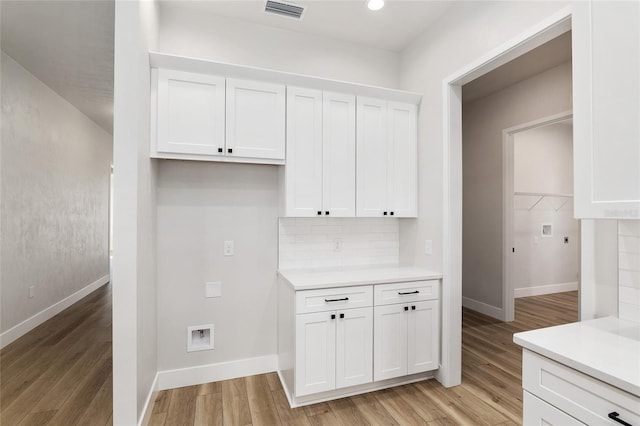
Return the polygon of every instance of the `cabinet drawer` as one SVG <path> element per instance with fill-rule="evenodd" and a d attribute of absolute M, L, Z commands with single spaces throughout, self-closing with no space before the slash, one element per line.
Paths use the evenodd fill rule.
<path fill-rule="evenodd" d="M 539 425 L 560 426 L 583 426 L 584 424 L 553 406 L 524 390 L 523 395 L 523 426 Z"/>
<path fill-rule="evenodd" d="M 619 414 L 619 419 L 634 425 L 640 425 L 640 398 L 587 375 L 528 350 L 523 350 L 523 386 L 526 390 L 582 422 L 590 425 L 601 424 L 617 424 L 608 418 L 608 414 L 615 412 Z"/>
<path fill-rule="evenodd" d="M 372 286 L 358 286 L 354 287 L 333 288 L 325 289 L 296 291 L 296 314 L 329 311 L 339 309 L 346 309 L 372 306 L 373 298 L 373 291 Z"/>
<path fill-rule="evenodd" d="M 428 281 L 419 281 L 385 284 L 376 285 L 374 290 L 375 294 L 374 300 L 376 306 L 400 303 L 412 302 L 437 299 L 439 298 L 439 280 L 430 280 Z"/>

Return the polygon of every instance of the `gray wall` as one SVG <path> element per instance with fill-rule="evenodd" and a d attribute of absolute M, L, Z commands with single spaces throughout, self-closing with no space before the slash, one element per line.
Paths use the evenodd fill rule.
<path fill-rule="evenodd" d="M 500 309 L 503 303 L 502 290 L 503 199 L 502 174 L 502 130 L 570 110 L 572 106 L 571 63 L 567 62 L 493 94 L 479 99 L 463 106 L 463 297 Z"/>
<path fill-rule="evenodd" d="M 109 274 L 108 239 L 109 183 L 112 146 L 110 135 L 7 55 L 2 52 L 2 95 L 1 216 L 2 229 L 1 288 L 2 298 L 1 331 L 4 332 Z M 34 298 L 28 298 L 28 288 L 34 285 Z"/>

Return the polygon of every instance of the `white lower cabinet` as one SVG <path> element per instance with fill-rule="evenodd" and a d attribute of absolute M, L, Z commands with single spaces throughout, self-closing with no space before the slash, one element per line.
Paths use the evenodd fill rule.
<path fill-rule="evenodd" d="M 531 351 L 526 349 L 523 352 L 523 385 L 524 393 L 523 422 L 524 426 L 535 425 L 616 425 L 640 425 L 640 398 L 616 387 Z"/>
<path fill-rule="evenodd" d="M 436 370 L 439 366 L 439 294 L 440 280 L 432 280 L 384 284 L 353 286 L 296 291 L 282 282 L 279 293 L 279 373 L 290 401 L 293 405 L 310 403 L 392 386 L 430 377 L 416 374 Z"/>
<path fill-rule="evenodd" d="M 524 391 L 523 400 L 524 411 L 523 418 L 523 426 L 582 426 L 584 424 L 560 410 L 526 391 Z"/>
<path fill-rule="evenodd" d="M 349 386 L 353 386 L 372 382 L 372 307 L 304 314 L 296 315 L 296 359 L 295 363 L 296 379 L 295 387 L 297 396 L 307 395 Z"/>
<path fill-rule="evenodd" d="M 437 369 L 439 360 L 438 328 L 439 320 L 439 300 L 433 300 L 404 304 L 397 304 L 382 306 L 375 306 L 374 312 L 374 377 L 376 381 Z"/>

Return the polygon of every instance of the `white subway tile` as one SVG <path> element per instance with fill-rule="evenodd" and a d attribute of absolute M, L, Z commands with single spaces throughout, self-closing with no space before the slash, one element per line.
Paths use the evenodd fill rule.
<path fill-rule="evenodd" d="M 619 305 L 619 318 L 626 320 L 635 322 L 640 323 L 640 306 L 620 302 Z"/>
<path fill-rule="evenodd" d="M 619 286 L 619 300 L 621 303 L 625 303 L 634 305 L 638 305 L 640 308 L 640 288 L 635 288 L 623 286 Z"/>
<path fill-rule="evenodd" d="M 621 220 L 618 222 L 619 226 L 619 235 L 623 235 L 640 236 L 640 220 Z"/>
<path fill-rule="evenodd" d="M 619 269 L 619 286 L 623 286 L 630 287 L 640 288 L 640 271 L 634 271 Z"/>
<path fill-rule="evenodd" d="M 619 251 L 622 252 L 640 254 L 640 237 L 629 236 L 619 235 Z"/>
<path fill-rule="evenodd" d="M 619 252 L 619 268 L 622 269 L 636 271 L 640 271 L 640 254 L 635 254 L 623 252 Z"/>

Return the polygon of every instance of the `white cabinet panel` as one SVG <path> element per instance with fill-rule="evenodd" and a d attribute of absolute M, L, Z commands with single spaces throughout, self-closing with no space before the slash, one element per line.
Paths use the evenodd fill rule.
<path fill-rule="evenodd" d="M 336 388 L 351 386 L 372 382 L 373 356 L 373 318 L 372 307 L 365 308 L 344 310 L 337 313 L 337 325 L 336 334 L 337 338 L 336 349 Z"/>
<path fill-rule="evenodd" d="M 285 85 L 234 79 L 227 79 L 226 102 L 226 155 L 271 159 L 285 159 Z"/>
<path fill-rule="evenodd" d="M 576 2 L 574 9 L 573 28 L 574 166 L 575 198 L 574 212 L 577 218 L 640 218 L 640 77 L 640 3 L 636 1 L 626 2 Z"/>
<path fill-rule="evenodd" d="M 322 209 L 322 142 L 322 113 L 322 91 L 291 87 L 287 87 L 287 163 L 285 170 L 286 216 L 301 217 L 316 216 Z"/>
<path fill-rule="evenodd" d="M 322 312 L 299 315 L 296 316 L 296 336 L 295 391 L 297 396 L 305 395 L 335 389 L 335 346 L 336 340 L 335 313 Z"/>
<path fill-rule="evenodd" d="M 225 128 L 225 79 L 221 77 L 179 71 L 159 69 L 157 73 L 157 135 L 156 148 L 158 152 L 173 153 L 186 153 L 212 155 L 219 155 L 218 150 L 224 148 Z"/>
<path fill-rule="evenodd" d="M 393 102 L 388 103 L 388 182 L 387 186 L 388 190 L 388 210 L 398 217 L 415 217 L 417 213 L 417 111 L 416 105 Z"/>
<path fill-rule="evenodd" d="M 523 426 L 583 426 L 584 424 L 560 410 L 526 391 L 524 391 L 523 398 Z"/>
<path fill-rule="evenodd" d="M 373 302 L 373 289 L 370 284 L 369 286 L 360 286 L 320 289 L 300 291 L 296 291 L 296 314 L 305 313 L 327 311 L 339 309 L 344 310 L 344 309 L 357 308 L 371 306 Z"/>
<path fill-rule="evenodd" d="M 417 213 L 417 109 L 416 105 L 366 98 L 358 98 L 357 111 L 357 199 L 356 210 L 358 216 L 369 217 L 391 216 L 406 217 L 415 217 Z"/>
<path fill-rule="evenodd" d="M 374 380 L 378 381 L 408 374 L 407 373 L 407 310 L 408 306 L 398 305 L 387 305 L 374 308 Z"/>
<path fill-rule="evenodd" d="M 387 205 L 387 158 L 388 154 L 387 139 L 387 102 L 382 100 L 358 97 L 357 102 L 357 167 L 357 217 L 382 217 Z"/>
<path fill-rule="evenodd" d="M 439 300 L 433 300 L 422 302 L 412 303 L 407 318 L 407 338 L 408 374 L 412 374 L 437 369 L 439 365 Z"/>
<path fill-rule="evenodd" d="M 355 120 L 356 108 L 354 96 L 334 93 L 324 92 L 323 97 L 323 153 L 322 157 L 323 165 L 323 211 L 337 217 L 355 217 L 356 183 L 356 124 Z"/>

